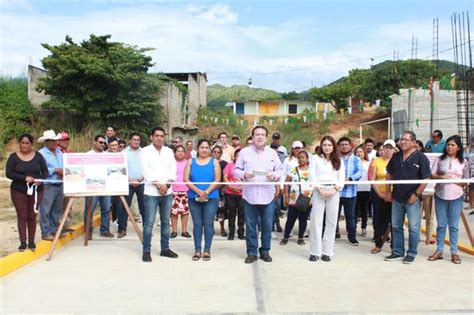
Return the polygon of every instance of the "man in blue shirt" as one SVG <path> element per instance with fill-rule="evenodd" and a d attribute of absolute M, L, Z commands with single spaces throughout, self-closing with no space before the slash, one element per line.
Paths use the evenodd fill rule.
<path fill-rule="evenodd" d="M 443 153 L 445 148 L 446 142 L 443 138 L 443 133 L 439 130 L 434 130 L 431 136 L 431 139 L 426 142 L 425 148 L 427 152 L 436 153 Z"/>
<path fill-rule="evenodd" d="M 129 194 L 126 198 L 129 208 L 131 205 L 134 194 L 136 195 L 139 210 L 143 224 L 144 220 L 143 216 L 145 207 L 144 202 L 144 186 L 143 184 L 144 178 L 141 166 L 140 157 L 141 148 L 140 147 L 140 134 L 133 132 L 129 138 L 129 146 L 125 150 L 127 157 L 129 181 Z M 119 228 L 118 239 L 126 235 L 128 216 L 122 206 L 118 212 L 118 222 Z"/>
<path fill-rule="evenodd" d="M 38 140 L 38 143 L 44 143 L 44 147 L 39 150 L 46 162 L 48 169 L 48 176 L 44 185 L 44 193 L 42 202 L 40 208 L 40 225 L 43 240 L 52 241 L 58 227 L 64 198 L 62 181 L 63 175 L 63 156 L 61 151 L 58 147 L 58 141 L 61 137 L 60 133 L 57 136 L 54 130 L 46 130 Z"/>
<path fill-rule="evenodd" d="M 346 224 L 346 228 L 349 242 L 354 246 L 358 246 L 359 244 L 356 238 L 356 225 L 357 223 L 355 209 L 357 194 L 357 185 L 351 184 L 353 185 L 345 185 L 343 189 L 340 193 L 339 213 L 341 212 L 341 208 L 344 207 L 344 211 Z M 352 153 L 352 144 L 350 139 L 346 137 L 339 138 L 338 145 L 345 168 L 345 181 L 357 181 L 361 179 L 363 175 L 363 169 L 361 160 Z M 336 229 L 336 238 L 340 238 L 339 227 L 339 222 Z"/>

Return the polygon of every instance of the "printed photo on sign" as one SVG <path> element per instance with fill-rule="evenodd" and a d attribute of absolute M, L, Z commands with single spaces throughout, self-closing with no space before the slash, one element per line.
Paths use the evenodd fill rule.
<path fill-rule="evenodd" d="M 128 195 L 128 181 L 127 158 L 126 153 L 105 153 L 101 154 L 87 153 L 66 153 L 64 156 L 64 193 L 67 195 L 82 195 L 86 196 L 101 195 Z"/>

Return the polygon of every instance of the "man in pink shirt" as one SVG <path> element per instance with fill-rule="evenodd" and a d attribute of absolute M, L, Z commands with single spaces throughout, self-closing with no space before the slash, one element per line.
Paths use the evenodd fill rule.
<path fill-rule="evenodd" d="M 265 145 L 268 134 L 267 128 L 263 126 L 257 126 L 252 129 L 253 145 L 242 149 L 238 157 L 234 171 L 235 178 L 241 179 L 245 182 L 256 182 L 256 185 L 243 185 L 242 191 L 244 202 L 246 227 L 247 233 L 246 237 L 247 255 L 245 262 L 249 264 L 255 262 L 257 259 L 258 250 L 260 253 L 260 258 L 266 262 L 273 261 L 269 253 L 271 245 L 271 232 L 273 223 L 274 211 L 274 205 L 275 185 L 257 183 L 267 182 L 271 183 L 278 182 L 282 172 L 282 164 L 276 152 Z M 258 248 L 258 228 L 259 217 L 261 224 L 261 247 Z"/>

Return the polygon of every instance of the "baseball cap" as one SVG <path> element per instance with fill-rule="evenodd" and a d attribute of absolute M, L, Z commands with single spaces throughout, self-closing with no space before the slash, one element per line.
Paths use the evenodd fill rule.
<path fill-rule="evenodd" d="M 272 138 L 275 139 L 280 139 L 281 137 L 280 133 L 276 132 L 274 134 L 273 132 Z"/>
<path fill-rule="evenodd" d="M 69 134 L 66 132 L 60 132 L 60 136 L 61 136 L 60 140 L 69 140 L 70 138 Z"/>
<path fill-rule="evenodd" d="M 383 146 L 390 145 L 394 148 L 396 148 L 396 146 L 395 141 L 391 139 L 387 139 L 383 144 Z"/>
<path fill-rule="evenodd" d="M 233 141 L 235 139 L 240 140 L 239 136 L 237 135 L 233 135 L 232 138 Z"/>
<path fill-rule="evenodd" d="M 298 148 L 303 148 L 303 145 L 301 141 L 294 141 L 292 145 L 292 148 L 295 148 L 300 147 Z"/>

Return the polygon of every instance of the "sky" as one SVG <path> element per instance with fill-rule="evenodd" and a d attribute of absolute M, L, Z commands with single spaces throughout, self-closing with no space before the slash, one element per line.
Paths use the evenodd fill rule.
<path fill-rule="evenodd" d="M 439 45 L 440 59 L 453 60 L 450 17 L 452 13 L 470 12 L 472 31 L 474 22 L 474 0 L 397 0 L 337 0 L 327 1 L 295 0 L 211 1 L 131 0 L 0 0 L 0 75 L 7 76 L 25 75 L 28 63 L 42 68 L 41 59 L 48 55 L 48 51 L 42 47 L 40 43 L 61 44 L 68 34 L 76 43 L 86 39 L 92 34 L 99 35 L 111 34 L 112 40 L 142 47 L 150 47 L 156 49 L 148 53 L 155 64 L 151 72 L 207 72 L 209 84 L 218 83 L 227 86 L 235 84 L 247 85 L 251 77 L 252 87 L 268 88 L 281 92 L 306 90 L 312 87 L 327 84 L 345 75 L 353 68 L 366 68 L 385 60 L 392 60 L 394 50 L 398 52 L 398 59 L 407 59 L 411 57 L 412 36 L 418 39 L 417 58 L 432 60 L 433 40 L 433 18 L 439 18 Z"/>

